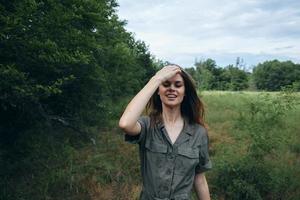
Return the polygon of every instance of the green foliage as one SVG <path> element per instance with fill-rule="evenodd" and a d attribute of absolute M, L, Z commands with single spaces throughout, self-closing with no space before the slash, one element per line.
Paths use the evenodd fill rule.
<path fill-rule="evenodd" d="M 294 85 L 295 89 L 299 91 L 300 73 L 300 66 L 299 64 L 295 64 L 291 61 L 281 62 L 277 60 L 272 60 L 274 61 L 267 61 L 256 66 L 253 71 L 253 76 L 255 80 L 256 86 L 258 89 L 272 91 L 277 91 L 281 89 L 281 87 L 284 87 L 290 85 Z"/>
<path fill-rule="evenodd" d="M 83 170 L 77 167 L 73 158 L 77 156 L 78 145 L 75 141 L 85 142 L 93 137 L 93 133 L 109 126 L 113 120 L 117 118 L 123 106 L 123 100 L 136 93 L 155 72 L 156 66 L 144 42 L 135 40 L 132 33 L 127 32 L 124 27 L 126 22 L 120 20 L 116 13 L 117 4 L 115 0 L 69 0 L 65 1 L 51 0 L 42 1 L 30 0 L 0 1 L 0 175 L 0 199 L 86 199 L 90 198 L 80 176 Z M 116 172 L 115 167 L 103 162 L 101 166 L 105 172 Z M 84 179 L 90 178 L 85 174 Z M 97 159 L 90 161 L 96 163 Z"/>
<path fill-rule="evenodd" d="M 270 188 L 269 181 L 270 183 L 271 178 L 268 172 L 268 167 L 253 159 L 243 158 L 239 158 L 241 159 L 237 159 L 232 163 L 224 162 L 223 164 L 222 162 L 217 166 L 218 175 L 216 179 L 214 180 L 216 185 L 220 191 L 218 192 L 225 194 L 225 198 L 228 199 L 238 200 L 240 199 L 251 200 L 262 199 L 268 192 Z"/>
<path fill-rule="evenodd" d="M 299 105 L 299 95 L 289 90 L 285 90 L 279 93 L 263 93 L 251 96 L 247 99 L 243 99 L 243 106 L 236 111 L 239 113 L 235 121 L 235 125 L 233 128 L 234 136 L 237 141 L 234 152 L 238 149 L 243 153 L 229 153 L 228 155 L 223 153 L 223 157 L 219 155 L 215 162 L 216 162 L 215 168 L 216 172 L 215 177 L 211 182 L 219 195 L 224 195 L 224 199 L 297 199 L 300 195 L 296 188 L 299 187 L 299 183 L 295 183 L 299 180 L 297 162 L 286 159 L 285 156 L 291 153 L 288 143 L 291 137 L 287 131 L 290 128 L 286 121 L 290 118 L 289 113 Z M 238 142 L 243 144 L 238 147 Z M 294 148 L 297 144 L 298 143 L 294 143 Z"/>
<path fill-rule="evenodd" d="M 16 139 L 12 149 L 1 143 L 0 160 L 0 199 L 79 199 L 123 199 L 124 195 L 130 199 L 137 197 L 141 188 L 138 151 L 138 146 L 127 144 L 123 141 L 123 135 L 117 130 L 112 128 L 98 134 L 99 130 L 95 128 L 92 132 L 97 133 L 90 135 L 91 140 L 86 140 L 85 136 L 66 129 L 51 126 L 44 130 L 40 127 L 35 127 L 34 131 L 25 132 Z M 212 147 L 213 170 L 206 174 L 213 199 L 284 199 L 295 200 L 300 198 L 299 187 L 300 169 L 298 160 L 299 132 L 298 122 L 300 105 L 295 105 L 299 100 L 299 94 L 290 93 L 295 96 L 293 109 L 285 110 L 286 115 L 279 120 L 277 124 L 263 128 L 272 132 L 273 136 L 280 139 L 269 153 L 265 152 L 264 157 L 256 157 L 255 154 L 249 152 L 247 147 L 252 143 L 252 137 L 248 128 L 250 124 L 246 121 L 243 126 L 233 126 L 240 118 L 239 112 L 249 111 L 249 103 L 258 100 L 265 95 L 273 99 L 286 93 L 273 93 L 269 95 L 250 92 L 202 92 L 203 99 L 207 104 L 209 132 Z M 125 99 L 114 107 L 123 107 L 129 99 Z M 274 142 L 270 139 L 265 145 Z M 113 121 L 114 128 L 118 122 Z M 257 133 L 264 135 L 263 131 Z"/>
<path fill-rule="evenodd" d="M 63 129 L 56 133 L 51 130 L 45 131 L 41 130 L 36 127 L 35 131 L 28 132 L 19 137 L 13 148 L 1 151 L 0 174 L 0 199 L 7 200 L 23 199 L 29 200 L 52 199 L 87 200 L 95 198 L 93 189 L 107 185 L 115 185 L 117 191 L 109 198 L 114 199 L 123 199 L 124 193 L 118 194 L 122 186 L 129 183 L 134 184 L 140 183 L 138 155 L 138 149 L 128 144 L 124 143 L 122 135 L 116 131 L 93 135 L 93 141 L 88 142 L 83 140 L 82 136 L 78 135 L 74 136 L 73 132 L 67 129 Z M 102 196 L 101 191 L 96 198 L 101 199 Z"/>
<path fill-rule="evenodd" d="M 241 158 L 236 158 L 233 163 L 227 162 L 220 162 L 217 168 L 218 174 L 217 178 L 213 182 L 221 194 L 225 194 L 225 199 L 237 199 L 235 200 L 244 199 L 250 200 L 263 199 L 296 199 L 299 195 L 296 188 L 300 186 L 297 182 L 297 174 L 299 170 L 295 166 L 291 167 L 286 163 L 282 163 L 258 160 L 254 157 L 245 156 Z"/>
<path fill-rule="evenodd" d="M 2 160 L 0 164 L 0 174 L 1 178 L 0 185 L 0 199 L 12 200 L 19 199 L 43 199 L 47 198 L 56 199 L 81 199 L 75 196 L 79 191 L 82 198 L 86 190 L 79 184 L 80 182 L 76 175 L 78 173 L 75 159 L 78 153 L 75 148 L 79 141 L 75 142 L 69 139 L 74 138 L 73 133 L 67 133 L 64 135 L 51 132 L 54 130 L 42 131 L 36 126 L 36 130 L 24 133 L 16 140 L 14 146 L 1 150 L 1 156 Z M 80 137 L 75 138 L 80 140 Z"/>
<path fill-rule="evenodd" d="M 224 68 L 217 67 L 216 62 L 211 59 L 206 59 L 208 60 L 197 62 L 195 63 L 196 69 L 192 68 L 188 68 L 187 71 L 191 73 L 192 77 L 196 80 L 198 87 L 203 90 L 230 90 L 234 91 L 241 90 L 248 88 L 248 74 L 244 71 L 238 68 L 231 65 Z"/>
<path fill-rule="evenodd" d="M 215 166 L 215 170 L 217 174 L 216 178 L 212 180 L 211 184 L 213 184 L 217 193 L 221 196 L 223 195 L 226 199 L 237 199 L 235 200 L 244 199 L 250 200 L 263 199 L 296 199 L 300 197 L 298 190 L 299 184 L 298 180 L 299 178 L 299 166 L 292 166 L 287 163 L 274 160 L 260 160 L 250 154 L 242 157 L 235 157 L 233 161 L 219 160 Z"/>
<path fill-rule="evenodd" d="M 211 59 L 207 59 L 207 60 L 195 63 L 197 74 L 196 80 L 198 80 L 198 84 L 201 89 L 208 89 L 208 90 L 217 88 L 219 86 L 218 81 L 219 75 L 221 71 L 219 67 L 218 69 L 215 61 Z"/>
<path fill-rule="evenodd" d="M 242 70 L 237 67 L 235 67 L 231 65 L 228 65 L 224 70 L 222 74 L 223 79 L 225 83 L 224 84 L 224 89 L 227 90 L 237 91 L 246 89 L 247 87 L 248 89 L 248 76 L 246 72 Z"/>
<path fill-rule="evenodd" d="M 235 66 L 229 65 L 223 68 L 218 67 L 215 61 L 211 59 L 208 59 L 201 61 L 195 63 L 195 68 L 188 68 L 186 69 L 192 76 L 195 79 L 198 86 L 201 90 L 226 90 L 237 91 L 244 90 L 249 88 L 253 90 L 259 89 L 260 90 L 274 91 L 278 91 L 285 87 L 293 87 L 295 91 L 299 91 L 300 85 L 300 65 L 294 63 L 290 61 L 281 62 L 277 60 L 269 61 L 259 64 L 253 69 L 253 73 L 245 72 L 243 64 L 240 64 L 239 57 Z"/>
<path fill-rule="evenodd" d="M 0 22 L 1 26 L 0 37 L 0 75 L 1 79 L 0 114 L 1 121 L 0 127 L 5 135 L 12 135 L 29 128 L 36 123 L 44 123 L 63 122 L 79 129 L 91 126 L 102 126 L 109 120 L 107 116 L 111 113 L 111 104 L 138 91 L 154 72 L 155 68 L 150 54 L 145 44 L 141 41 L 135 41 L 131 33 L 126 32 L 124 28 L 125 23 L 119 20 L 115 10 L 117 3 L 113 0 L 90 1 L 72 0 L 62 2 L 54 0 L 44 1 L 23 1 L 5 1 L 0 4 Z"/>
<path fill-rule="evenodd" d="M 283 90 L 280 94 L 274 95 L 267 93 L 263 93 L 259 95 L 255 98 L 246 103 L 245 110 L 240 111 L 240 116 L 237 122 L 237 127 L 246 130 L 251 138 L 252 142 L 249 149 L 250 153 L 255 157 L 259 158 L 272 150 L 276 146 L 279 141 L 285 139 L 279 136 L 274 134 L 278 133 L 274 130 L 274 127 L 281 128 L 283 124 L 283 120 L 289 110 L 293 109 L 299 102 L 297 101 L 296 94 L 289 90 Z"/>

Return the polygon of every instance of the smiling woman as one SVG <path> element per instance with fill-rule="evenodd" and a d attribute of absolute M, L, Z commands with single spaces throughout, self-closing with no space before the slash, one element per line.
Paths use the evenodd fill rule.
<path fill-rule="evenodd" d="M 185 88 L 184 86 L 184 82 L 182 77 L 180 74 L 176 74 L 175 76 L 166 81 L 162 84 L 159 87 L 158 95 L 159 95 L 161 99 L 164 103 L 164 105 L 169 106 L 174 106 L 181 103 L 184 97 Z"/>
<path fill-rule="evenodd" d="M 126 108 L 119 122 L 119 127 L 125 131 L 125 141 L 139 144 L 142 177 L 143 181 L 143 188 L 140 197 L 141 200 L 172 200 L 189 200 L 192 187 L 194 186 L 199 199 L 210 200 L 209 191 L 204 172 L 212 168 L 208 153 L 208 138 L 203 119 L 204 110 L 203 105 L 196 92 L 195 85 L 191 77 L 183 69 L 176 65 L 169 65 L 159 70 L 144 87 L 131 101 Z M 143 111 L 146 107 L 149 112 L 149 116 L 140 117 Z"/>

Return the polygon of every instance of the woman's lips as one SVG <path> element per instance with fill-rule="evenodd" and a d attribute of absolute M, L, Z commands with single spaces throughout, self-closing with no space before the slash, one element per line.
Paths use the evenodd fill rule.
<path fill-rule="evenodd" d="M 172 100 L 178 97 L 176 96 L 178 95 L 171 94 L 167 94 L 169 95 L 166 95 L 168 99 Z"/>

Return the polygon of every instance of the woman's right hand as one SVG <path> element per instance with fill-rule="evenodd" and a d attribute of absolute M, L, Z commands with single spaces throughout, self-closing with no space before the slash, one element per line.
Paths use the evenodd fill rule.
<path fill-rule="evenodd" d="M 177 73 L 181 73 L 181 68 L 175 65 L 169 65 L 164 67 L 155 74 L 144 87 L 130 102 L 127 106 L 122 116 L 119 121 L 119 127 L 126 133 L 132 135 L 137 135 L 139 134 L 141 130 L 141 126 L 137 121 L 140 116 L 145 108 L 147 103 L 151 97 L 155 92 L 161 83 L 162 83 L 176 75 Z"/>
<path fill-rule="evenodd" d="M 181 70 L 179 66 L 173 65 L 168 65 L 164 67 L 156 73 L 154 77 L 162 83 L 176 75 L 176 74 L 181 72 Z"/>

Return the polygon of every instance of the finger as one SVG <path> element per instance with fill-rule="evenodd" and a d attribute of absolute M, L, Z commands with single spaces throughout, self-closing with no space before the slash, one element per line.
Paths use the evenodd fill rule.
<path fill-rule="evenodd" d="M 176 73 L 181 73 L 183 71 L 178 67 L 175 69 Z"/>
<path fill-rule="evenodd" d="M 178 66 L 174 65 L 168 65 L 163 68 L 171 69 L 178 68 L 180 68 Z"/>
<path fill-rule="evenodd" d="M 181 69 L 176 66 L 172 66 L 174 67 L 169 67 L 169 69 L 167 70 L 174 72 L 181 71 L 179 70 Z"/>

